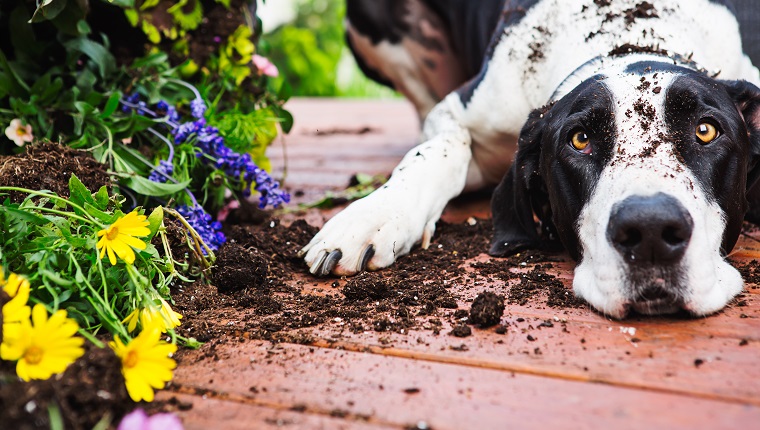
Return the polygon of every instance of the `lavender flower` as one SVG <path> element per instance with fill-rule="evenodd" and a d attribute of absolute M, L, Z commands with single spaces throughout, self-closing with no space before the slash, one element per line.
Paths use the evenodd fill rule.
<path fill-rule="evenodd" d="M 279 184 L 269 174 L 254 163 L 249 154 L 236 152 L 225 145 L 224 139 L 217 128 L 206 125 L 204 117 L 207 108 L 203 99 L 195 87 L 181 81 L 175 81 L 191 89 L 195 95 L 190 105 L 192 115 L 196 120 L 178 124 L 180 118 L 175 108 L 163 100 L 156 103 L 154 111 L 149 110 L 145 102 L 141 101 L 138 93 L 134 92 L 122 101 L 122 111 L 157 117 L 165 117 L 169 120 L 164 124 L 170 127 L 173 138 L 173 143 L 152 128 L 147 129 L 168 144 L 169 156 L 167 160 L 162 160 L 150 175 L 149 179 L 156 182 L 166 182 L 173 172 L 172 160 L 175 146 L 192 140 L 198 150 L 196 154 L 202 162 L 224 172 L 230 182 L 239 182 L 244 197 L 250 196 L 252 185 L 260 194 L 258 207 L 263 208 L 269 205 L 275 208 L 290 201 L 290 194 L 279 188 Z"/>
<path fill-rule="evenodd" d="M 179 121 L 179 115 L 175 107 L 168 104 L 166 101 L 162 100 L 156 104 L 156 114 L 160 116 L 166 116 L 170 121 L 175 122 Z"/>
<path fill-rule="evenodd" d="M 213 220 L 211 216 L 204 210 L 202 206 L 196 204 L 192 207 L 185 205 L 178 206 L 176 209 L 196 231 L 200 237 L 212 251 L 216 251 L 222 244 L 226 242 L 226 236 L 220 231 L 222 226 L 219 222 Z M 205 249 L 203 251 L 205 255 Z"/>
<path fill-rule="evenodd" d="M 174 166 L 172 162 L 167 160 L 161 160 L 156 168 L 150 174 L 148 179 L 155 182 L 165 183 L 172 174 L 174 169 Z"/>
<path fill-rule="evenodd" d="M 204 116 L 206 110 L 206 106 L 202 98 L 197 98 L 190 102 L 191 111 L 192 115 L 197 119 L 202 119 Z"/>
<path fill-rule="evenodd" d="M 122 103 L 122 111 L 126 113 L 128 113 L 134 110 L 134 109 L 131 105 L 137 105 L 139 101 L 140 97 L 139 93 L 135 92 L 134 92 L 123 100 L 127 103 Z"/>

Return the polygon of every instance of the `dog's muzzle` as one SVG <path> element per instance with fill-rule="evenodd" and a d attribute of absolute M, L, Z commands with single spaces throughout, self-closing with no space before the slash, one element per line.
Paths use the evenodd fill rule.
<path fill-rule="evenodd" d="M 679 267 L 691 239 L 694 223 L 688 211 L 673 197 L 664 193 L 658 193 L 651 196 L 631 196 L 613 206 L 607 229 L 607 237 L 613 247 L 622 257 L 628 266 L 630 287 L 636 297 L 629 305 L 641 314 L 669 313 L 678 311 L 683 304 L 680 292 Z"/>

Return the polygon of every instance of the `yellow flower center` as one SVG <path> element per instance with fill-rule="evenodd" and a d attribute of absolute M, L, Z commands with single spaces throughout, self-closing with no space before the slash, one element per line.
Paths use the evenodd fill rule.
<path fill-rule="evenodd" d="M 24 356 L 24 360 L 31 365 L 35 365 L 40 363 L 44 355 L 44 351 L 40 348 L 36 346 L 31 346 L 25 351 Z"/>
<path fill-rule="evenodd" d="M 131 368 L 137 365 L 139 359 L 137 351 L 132 350 L 132 351 L 127 352 L 127 353 L 123 360 L 123 367 L 127 368 Z"/>
<path fill-rule="evenodd" d="M 119 234 L 119 230 L 117 226 L 113 225 L 107 228 L 106 235 L 107 239 L 112 241 L 116 239 L 117 238 Z"/>
<path fill-rule="evenodd" d="M 27 134 L 25 129 L 20 127 L 16 130 L 17 135 L 20 136 L 25 136 Z"/>

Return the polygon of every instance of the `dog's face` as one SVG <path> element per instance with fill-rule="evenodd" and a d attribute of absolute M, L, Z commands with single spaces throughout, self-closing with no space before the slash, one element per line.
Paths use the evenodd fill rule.
<path fill-rule="evenodd" d="M 534 224 L 534 212 L 545 233 L 556 234 L 577 262 L 573 289 L 598 310 L 621 319 L 631 310 L 646 314 L 670 313 L 683 309 L 697 316 L 716 312 L 743 289 L 740 274 L 723 259 L 736 243 L 747 208 L 747 179 L 753 177 L 760 139 L 760 90 L 744 82 L 722 82 L 671 63 L 639 62 L 610 74 L 601 74 L 585 81 L 551 105 L 532 113 L 520 136 L 519 149 L 513 168 L 494 193 L 493 204 L 495 234 L 490 253 L 500 255 L 528 246 L 536 246 L 540 238 Z"/>

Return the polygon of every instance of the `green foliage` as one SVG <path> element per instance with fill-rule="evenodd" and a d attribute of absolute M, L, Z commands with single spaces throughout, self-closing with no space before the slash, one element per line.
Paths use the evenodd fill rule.
<path fill-rule="evenodd" d="M 156 297 L 169 298 L 169 287 L 176 281 L 192 281 L 192 277 L 199 275 L 203 267 L 179 261 L 173 257 L 166 238 L 163 209 L 159 206 L 148 216 L 150 235 L 139 238 L 148 244 L 145 250 L 137 252 L 134 264 L 119 262 L 114 266 L 100 257 L 97 245 L 99 232 L 125 215 L 122 211 L 122 199 L 118 196 L 109 197 L 105 187 L 92 194 L 73 174 L 69 184 L 70 198 L 66 199 L 49 192 L 41 192 L 12 187 L 0 187 L 0 196 L 11 191 L 23 192 L 29 195 L 22 203 L 13 203 L 6 197 L 0 206 L 0 266 L 8 271 L 24 275 L 32 285 L 31 302 L 44 304 L 50 312 L 64 308 L 87 333 L 96 334 L 104 330 L 128 340 L 130 336 L 122 321 L 136 309 L 142 308 Z M 186 260 L 210 263 L 201 253 Z M 155 237 L 161 238 L 159 250 L 149 242 Z"/>
<path fill-rule="evenodd" d="M 160 100 L 176 108 L 184 121 L 191 117 L 190 101 L 201 98 L 209 107 L 205 118 L 220 129 L 220 134 L 235 151 L 249 153 L 260 167 L 268 167 L 265 150 L 278 133 L 277 123 L 287 132 L 292 125 L 292 117 L 282 106 L 289 95 L 288 85 L 273 86 L 252 66 L 251 56 L 256 49 L 252 28 L 245 23 L 233 27 L 203 58 L 195 56 L 187 41 L 202 37 L 206 8 L 241 7 L 242 1 L 156 0 L 12 0 L 0 2 L 0 128 L 5 129 L 15 118 L 30 126 L 36 140 L 45 138 L 90 152 L 99 161 L 106 164 L 116 182 L 115 195 L 103 188 L 93 193 L 72 176 L 69 199 L 46 192 L 8 187 L 0 188 L 0 267 L 27 277 L 33 286 L 32 302 L 44 304 L 49 310 L 66 309 L 89 334 L 107 331 L 126 340 L 129 336 L 122 321 L 134 311 L 169 296 L 169 285 L 179 280 L 192 281 L 210 266 L 214 255 L 201 238 L 170 205 L 202 203 L 209 209 L 222 205 L 228 190 L 236 196 L 247 191 L 238 177 L 233 177 L 200 150 L 196 134 L 174 143 L 172 133 L 182 121 L 165 114 L 148 115 L 141 109 L 153 109 Z M 137 252 L 134 264 L 102 260 L 97 248 L 98 234 L 123 216 L 126 205 L 121 195 L 131 195 L 130 205 L 138 205 L 138 212 L 147 216 L 149 235 L 145 238 L 147 249 Z M 173 256 L 164 226 L 165 217 L 175 218 L 184 226 L 192 248 L 189 255 Z M 173 171 L 164 183 L 149 179 L 159 161 L 166 161 L 171 151 Z M 24 150 L 0 132 L 0 155 Z M 98 22 L 90 15 L 96 10 L 107 11 L 124 22 Z M 30 198 L 16 204 L 2 196 L 12 191 L 25 192 Z M 144 104 L 131 106 L 129 100 L 135 93 Z M 127 36 L 118 32 L 125 28 L 135 31 Z"/>
<path fill-rule="evenodd" d="M 345 15 L 345 0 L 299 0 L 297 14 L 294 22 L 279 28 L 264 37 L 262 41 L 262 48 L 279 68 L 282 80 L 293 85 L 295 95 L 302 96 L 393 97 L 397 96 L 394 91 L 366 78 L 359 69 L 345 44 L 343 22 Z"/>
<path fill-rule="evenodd" d="M 151 118 L 120 111 L 121 102 L 128 94 L 138 92 L 149 106 L 163 100 L 179 108 L 187 118 L 189 101 L 196 96 L 180 79 L 190 72 L 202 95 L 213 101 L 209 117 L 222 128 L 222 136 L 229 132 L 233 149 L 250 153 L 255 162 L 265 168 L 270 166 L 264 152 L 276 135 L 278 122 L 286 132 L 292 125 L 292 116 L 281 107 L 289 95 L 286 90 L 275 94 L 264 89 L 266 82 L 250 63 L 254 49 L 252 29 L 246 25 L 239 25 L 209 58 L 209 67 L 198 73 L 199 67 L 190 60 L 172 66 L 172 54 L 162 51 L 158 45 L 147 55 L 119 68 L 108 35 L 93 33 L 87 20 L 88 2 L 77 0 L 45 0 L 36 10 L 23 0 L 17 0 L 0 7 L 0 37 L 8 36 L 10 44 L 0 52 L 0 124 L 4 127 L 15 117 L 32 126 L 34 137 L 60 141 L 73 147 L 89 150 L 96 159 L 108 165 L 122 186 L 145 198 L 155 197 L 187 204 L 192 202 L 185 190 L 190 190 L 211 206 L 222 205 L 226 189 L 240 178 L 227 178 L 221 186 L 207 178 L 224 176 L 224 172 L 200 162 L 192 139 L 176 147 L 175 170 L 167 184 L 147 180 L 159 160 L 167 158 L 167 138 L 171 139 L 163 118 Z M 190 37 L 202 20 L 202 6 L 200 0 L 170 0 L 123 1 L 93 0 L 103 2 L 105 8 L 121 8 L 132 24 L 146 28 L 162 21 L 160 40 L 175 34 Z M 0 134 L 0 153 L 21 150 Z M 164 21 L 168 16 L 173 24 L 167 27 Z M 153 29 L 145 33 L 151 41 Z M 51 32 L 59 34 L 56 38 L 49 38 Z M 239 193 L 245 191 L 238 187 L 232 190 Z M 28 24 L 33 15 L 37 23 Z"/>
<path fill-rule="evenodd" d="M 370 175 L 362 173 L 357 173 L 351 181 L 356 183 L 348 187 L 344 190 L 336 192 L 328 191 L 322 199 L 311 203 L 299 205 L 299 209 L 316 208 L 329 209 L 339 205 L 366 197 L 373 192 L 387 181 L 386 177 L 382 175 Z"/>

